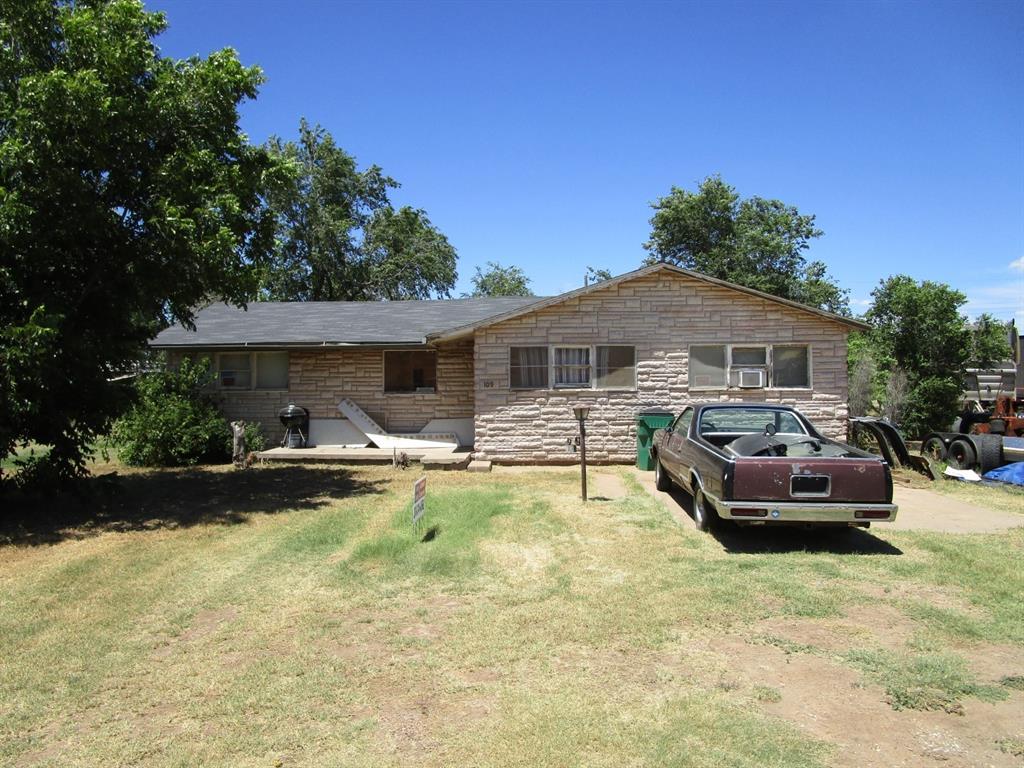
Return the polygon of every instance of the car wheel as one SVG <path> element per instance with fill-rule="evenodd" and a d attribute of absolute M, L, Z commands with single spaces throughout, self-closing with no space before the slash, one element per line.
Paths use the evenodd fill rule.
<path fill-rule="evenodd" d="M 699 531 L 709 532 L 715 529 L 719 520 L 718 515 L 708 502 L 702 490 L 697 486 L 693 495 L 693 516 L 696 527 Z"/>
<path fill-rule="evenodd" d="M 658 491 L 671 491 L 673 483 L 671 479 L 664 470 L 660 459 L 656 459 L 655 464 L 655 486 Z"/>

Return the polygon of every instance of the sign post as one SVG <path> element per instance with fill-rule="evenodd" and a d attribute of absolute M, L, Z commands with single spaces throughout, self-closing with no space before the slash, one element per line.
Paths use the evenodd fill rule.
<path fill-rule="evenodd" d="M 415 527 L 422 517 L 425 511 L 426 489 L 427 477 L 423 476 L 414 483 L 413 494 L 412 517 L 412 523 Z"/>

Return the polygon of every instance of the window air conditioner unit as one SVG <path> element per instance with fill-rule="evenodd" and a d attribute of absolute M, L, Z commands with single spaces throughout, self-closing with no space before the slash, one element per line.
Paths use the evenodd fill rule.
<path fill-rule="evenodd" d="M 739 381 L 738 386 L 741 388 L 764 388 L 764 377 L 765 371 L 758 369 L 742 369 L 738 371 Z"/>

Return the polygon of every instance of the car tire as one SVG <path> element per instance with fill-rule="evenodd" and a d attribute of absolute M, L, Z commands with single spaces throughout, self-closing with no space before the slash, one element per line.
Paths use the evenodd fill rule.
<path fill-rule="evenodd" d="M 962 470 L 973 469 L 977 462 L 977 457 L 974 445 L 969 438 L 957 438 L 952 441 L 948 449 L 947 456 L 947 462 L 951 468 Z"/>
<path fill-rule="evenodd" d="M 980 467 L 980 473 L 984 474 L 1002 465 L 1002 437 L 999 435 L 987 434 L 979 434 L 973 436 L 974 443 L 977 449 L 978 457 L 978 463 Z"/>
<path fill-rule="evenodd" d="M 932 460 L 941 462 L 946 460 L 947 456 L 947 447 L 941 438 L 937 436 L 931 436 L 923 444 L 921 448 L 921 455 Z"/>
<path fill-rule="evenodd" d="M 720 519 L 717 513 L 708 502 L 701 488 L 696 486 L 693 496 L 693 517 L 697 530 L 704 532 L 711 532 L 717 528 Z"/>
<path fill-rule="evenodd" d="M 674 483 L 665 471 L 659 458 L 655 458 L 655 486 L 657 490 L 666 492 L 671 490 Z"/>

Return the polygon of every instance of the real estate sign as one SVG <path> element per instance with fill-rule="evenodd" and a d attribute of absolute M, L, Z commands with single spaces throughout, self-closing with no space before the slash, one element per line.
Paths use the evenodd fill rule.
<path fill-rule="evenodd" d="M 412 523 L 415 524 L 423 515 L 425 511 L 425 505 L 427 477 L 423 476 L 414 483 L 413 494 L 412 517 Z"/>

